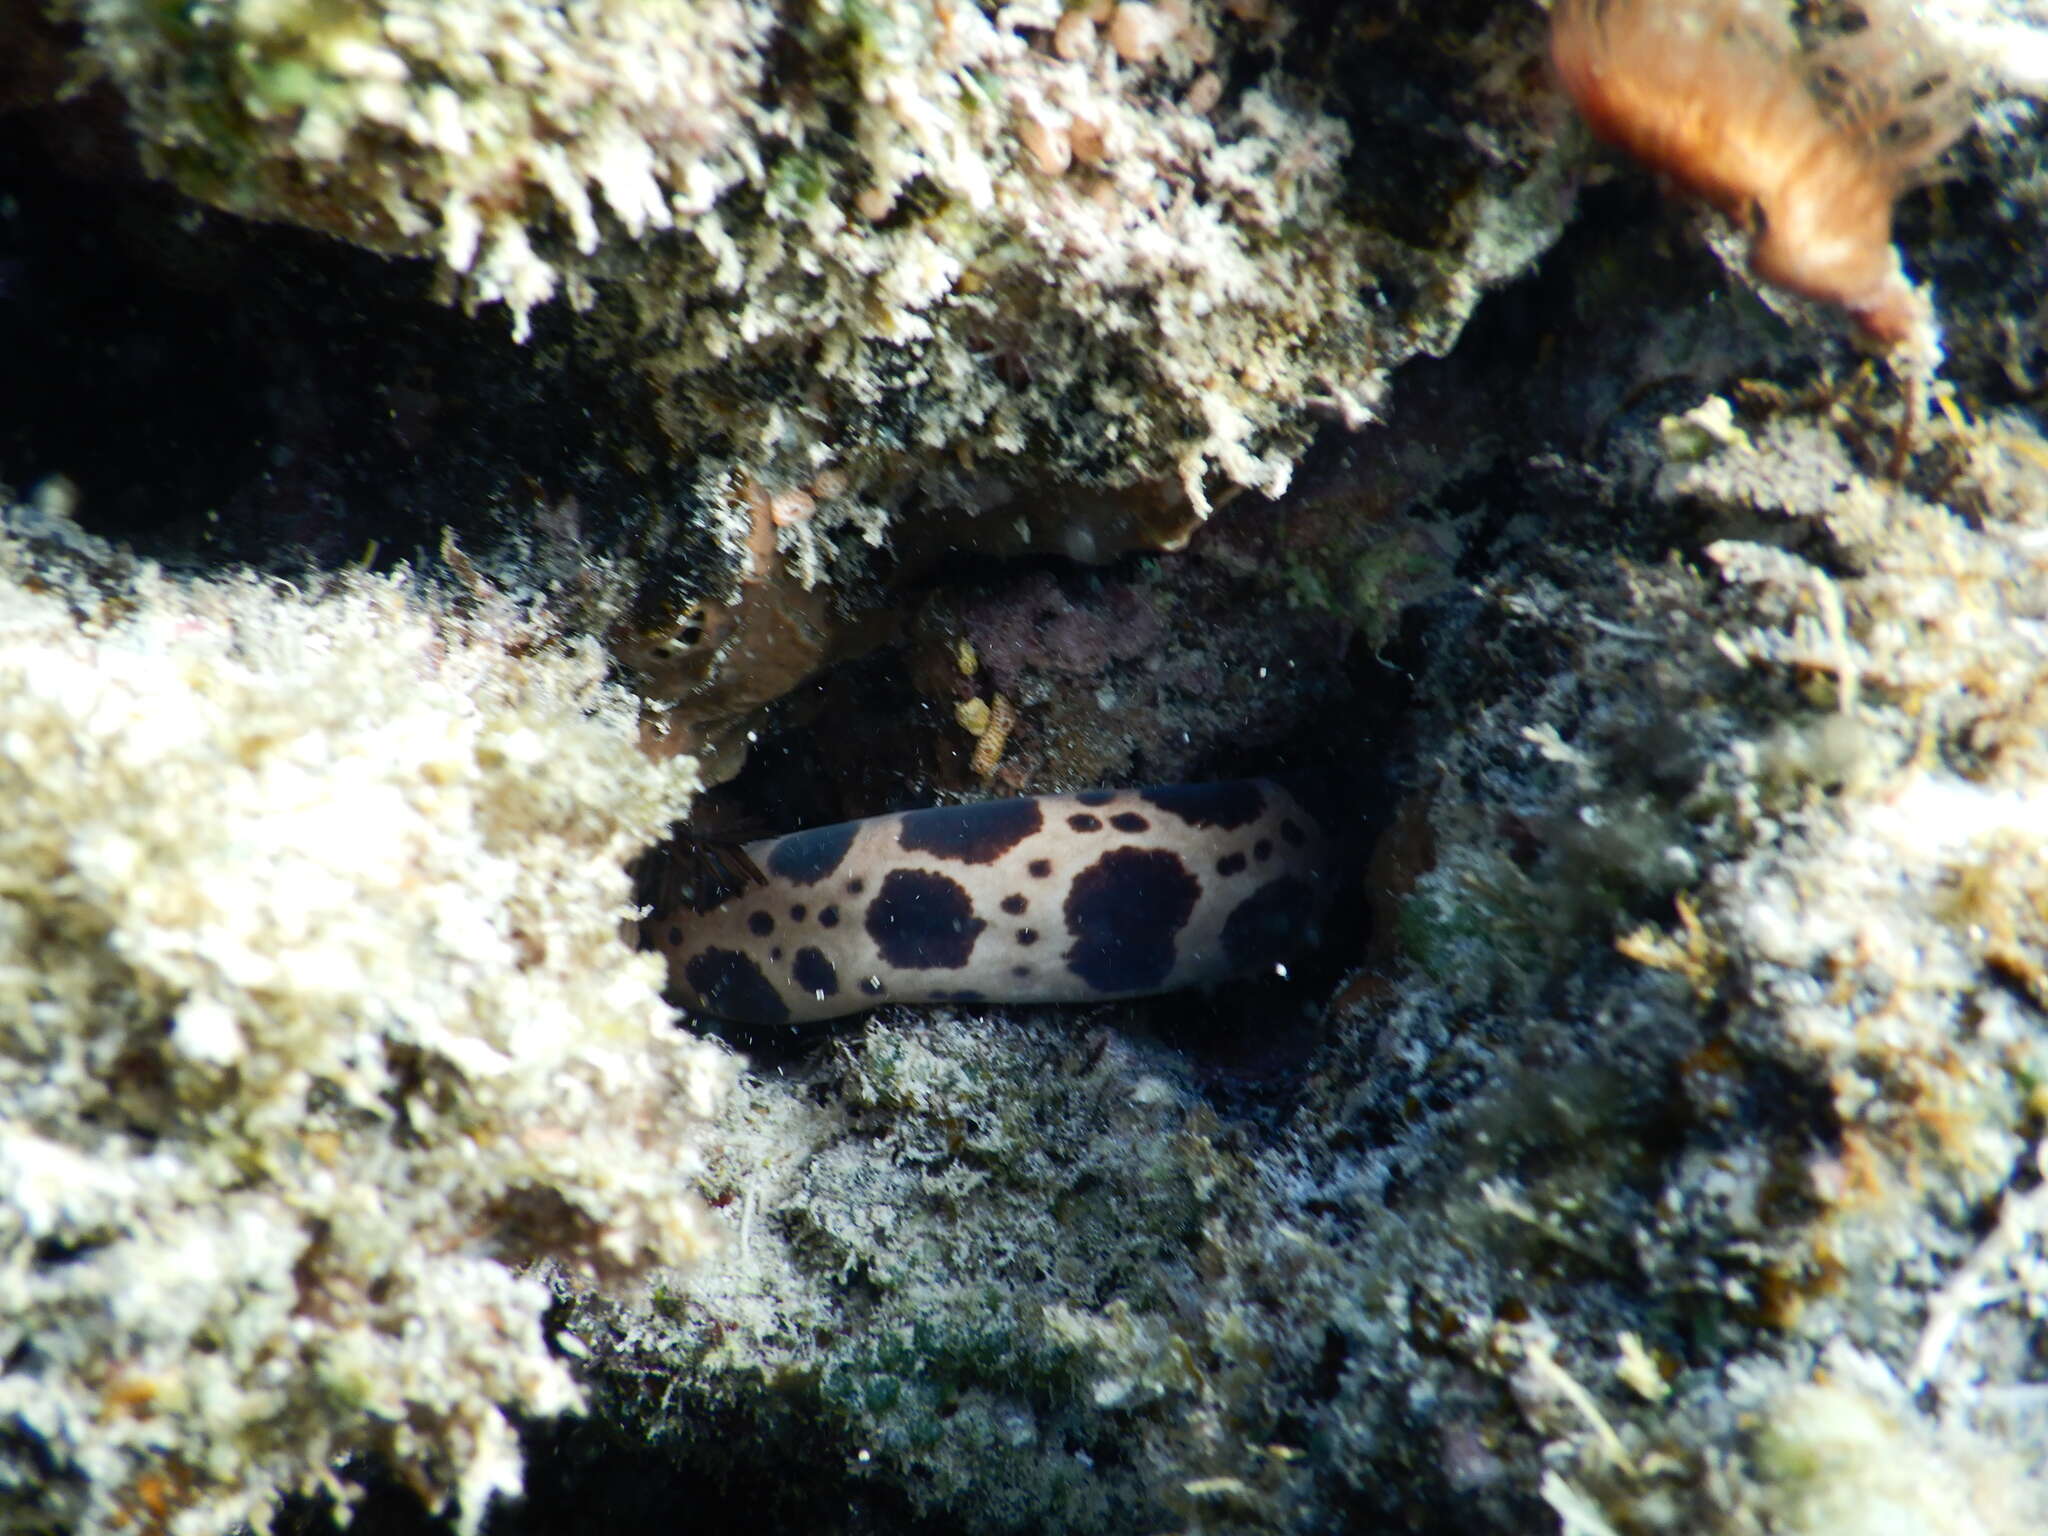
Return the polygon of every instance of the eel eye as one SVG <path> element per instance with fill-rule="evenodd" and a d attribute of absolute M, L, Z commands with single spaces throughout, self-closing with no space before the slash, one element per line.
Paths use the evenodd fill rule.
<path fill-rule="evenodd" d="M 654 618 L 641 627 L 633 639 L 648 663 L 665 663 L 673 661 L 701 647 L 706 640 L 708 629 L 707 615 L 701 602 L 694 602 L 672 617 Z"/>

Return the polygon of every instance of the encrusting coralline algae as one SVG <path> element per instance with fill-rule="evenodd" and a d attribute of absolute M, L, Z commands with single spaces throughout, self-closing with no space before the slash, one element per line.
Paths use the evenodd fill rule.
<path fill-rule="evenodd" d="M 214 1532 L 267 1515 L 288 1490 L 341 1492 L 340 1460 L 373 1451 L 475 1529 L 492 1494 L 519 1488 L 521 1457 L 509 1414 L 572 1411 L 582 1394 L 542 1327 L 547 1287 L 510 1267 L 540 1258 L 616 1279 L 693 1259 L 714 1237 L 686 1188 L 702 1129 L 728 1086 L 729 1056 L 674 1029 L 658 995 L 660 963 L 622 948 L 626 859 L 661 830 L 693 786 L 687 767 L 650 765 L 635 749 L 631 703 L 604 684 L 594 645 L 548 648 L 530 612 L 488 596 L 461 609 L 405 578 L 344 577 L 313 593 L 254 578 L 184 581 L 125 564 L 53 517 L 15 509 L 0 528 L 0 1166 L 0 1524 L 11 1530 Z"/>

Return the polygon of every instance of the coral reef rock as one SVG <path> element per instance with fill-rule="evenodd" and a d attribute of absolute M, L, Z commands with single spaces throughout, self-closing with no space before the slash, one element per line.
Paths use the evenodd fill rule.
<path fill-rule="evenodd" d="M 660 965 L 619 943 L 629 890 L 622 865 L 683 803 L 693 779 L 636 751 L 631 700 L 605 684 L 594 644 L 550 650 L 533 615 L 498 597 L 455 608 L 404 578 L 348 577 L 308 595 L 259 579 L 178 580 L 96 547 L 54 509 L 13 511 L 0 533 L 0 1189 L 0 1523 L 11 1529 L 216 1531 L 269 1516 L 282 1492 L 347 1489 L 336 1475 L 346 1456 L 374 1452 L 475 1529 L 492 1494 L 518 1489 L 522 1459 L 510 1416 L 573 1409 L 583 1396 L 542 1324 L 549 1291 L 522 1268 L 537 1259 L 612 1278 L 689 1261 L 715 1239 L 686 1185 L 697 1141 L 730 1076 L 724 1051 L 675 1032 L 658 996 Z"/>
<path fill-rule="evenodd" d="M 1392 365 L 1448 343 L 1481 295 L 1554 240 L 1566 207 L 1557 105 L 1540 87 L 1540 17 L 1476 10 L 1456 28 L 1316 12 L 1311 26 L 1269 3 L 928 4 L 923 0 L 657 5 L 601 0 L 566 8 L 520 0 L 375 0 L 171 10 L 133 0 L 76 0 L 91 63 L 120 93 L 149 163 L 196 197 L 250 216 L 287 220 L 387 252 L 431 255 L 467 302 L 507 305 L 520 335 L 558 295 L 586 314 L 581 330 L 649 384 L 675 453 L 700 467 L 707 506 L 745 541 L 744 481 L 776 501 L 783 542 L 813 579 L 835 528 L 874 538 L 913 488 L 942 510 L 1056 493 L 1063 484 L 1120 522 L 1099 491 L 1163 486 L 1198 513 L 1223 486 L 1278 492 L 1319 418 L 1369 419 Z M 1374 184 L 1382 167 L 1428 165 L 1428 186 Z M 1426 70 L 1436 99 L 1412 92 Z"/>

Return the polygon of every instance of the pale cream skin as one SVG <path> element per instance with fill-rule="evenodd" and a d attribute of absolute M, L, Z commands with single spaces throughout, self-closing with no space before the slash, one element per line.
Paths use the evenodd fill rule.
<path fill-rule="evenodd" d="M 1331 887 L 1329 838 L 1293 795 L 1268 780 L 1047 796 L 899 813 L 749 844 L 746 852 L 765 877 L 705 914 L 682 909 L 648 917 L 643 940 L 668 956 L 673 1000 L 708 1015 L 756 1024 L 811 1023 L 891 1002 L 1082 1002 L 1163 992 L 1275 969 L 1313 933 Z"/>

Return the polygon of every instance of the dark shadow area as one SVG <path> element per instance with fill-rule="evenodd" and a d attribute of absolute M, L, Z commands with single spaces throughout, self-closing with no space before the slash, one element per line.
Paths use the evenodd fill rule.
<path fill-rule="evenodd" d="M 470 317 L 432 300 L 426 261 L 397 262 L 312 234 L 248 222 L 200 206 L 142 175 L 113 102 L 97 91 L 70 102 L 0 116 L 0 389 L 0 482 L 21 496 L 52 476 L 76 487 L 75 516 L 86 529 L 181 570 L 248 565 L 279 573 L 431 558 L 447 529 L 471 551 L 553 520 L 562 538 L 599 547 L 679 490 L 633 446 L 657 435 L 636 418 L 638 391 L 567 346 L 563 305 L 543 307 L 531 343 L 514 344 L 503 316 Z"/>

